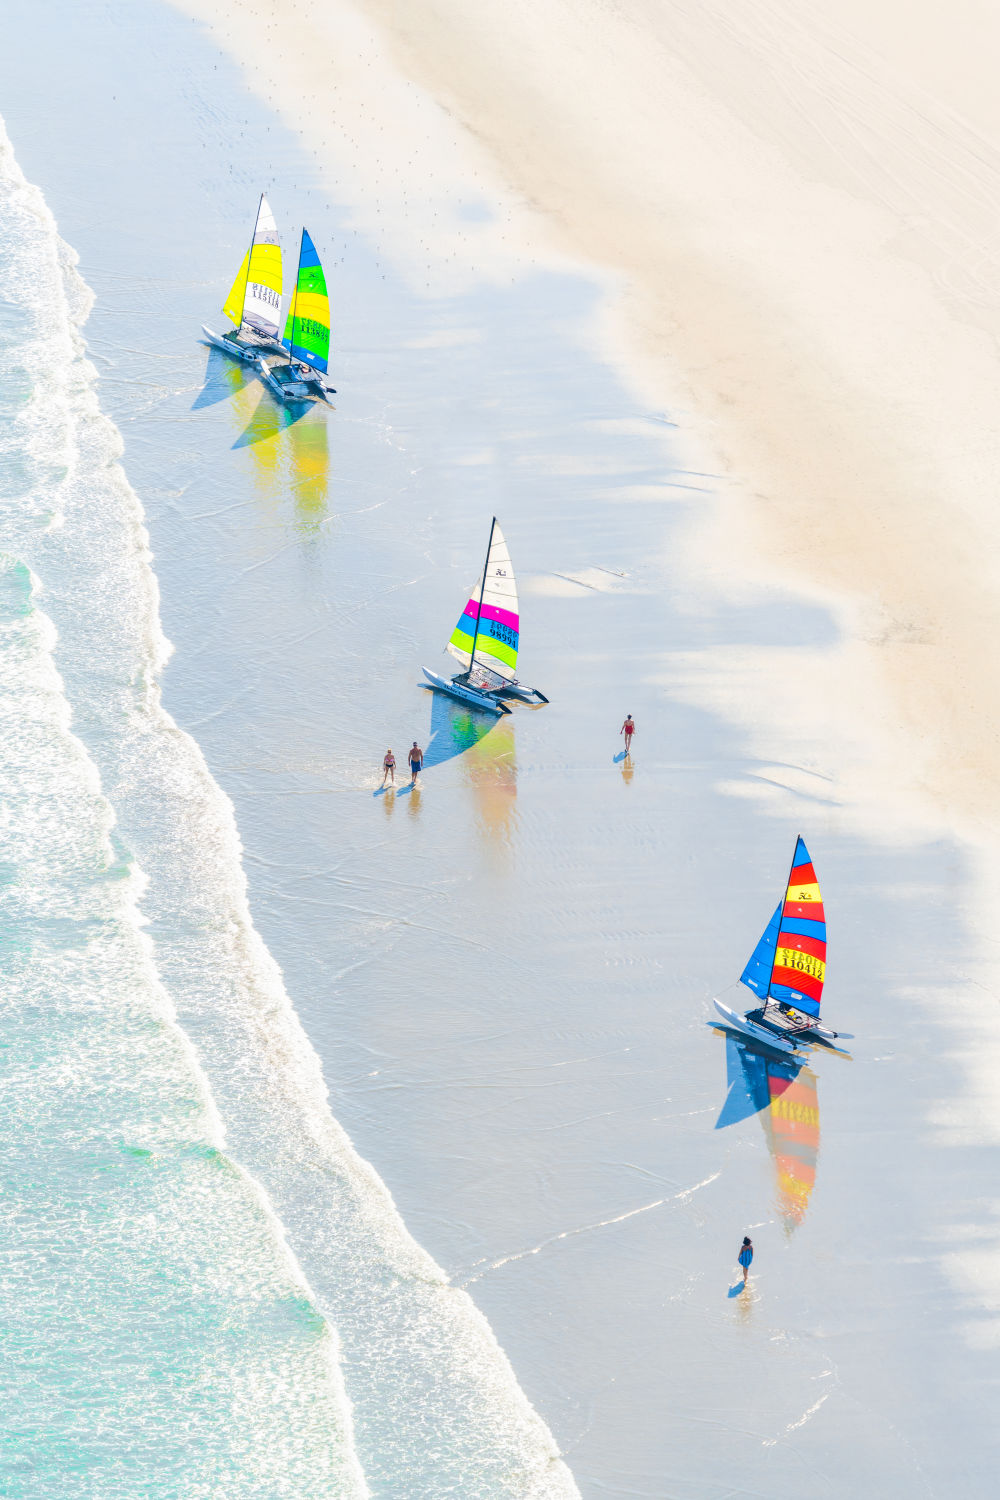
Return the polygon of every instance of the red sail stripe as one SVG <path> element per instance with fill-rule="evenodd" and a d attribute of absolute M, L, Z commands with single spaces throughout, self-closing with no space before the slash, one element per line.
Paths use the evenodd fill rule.
<path fill-rule="evenodd" d="M 789 879 L 789 886 L 800 884 L 819 884 L 811 861 L 804 864 L 793 867 Z"/>
<path fill-rule="evenodd" d="M 773 970 L 771 985 L 780 985 L 788 987 L 819 1002 L 821 1001 L 823 987 L 822 982 L 806 973 L 777 963 Z"/>
<path fill-rule="evenodd" d="M 795 949 L 804 953 L 809 954 L 825 962 L 827 950 L 827 945 L 824 939 L 807 936 L 784 930 L 779 936 L 777 946 L 781 948 Z"/>

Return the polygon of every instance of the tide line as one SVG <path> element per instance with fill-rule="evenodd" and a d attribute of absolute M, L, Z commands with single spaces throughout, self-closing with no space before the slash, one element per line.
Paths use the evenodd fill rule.
<path fill-rule="evenodd" d="M 544 1249 L 558 1242 L 602 1228 L 619 1224 L 634 1217 L 673 1202 L 682 1201 L 717 1179 L 722 1172 L 715 1172 L 700 1182 L 682 1191 L 607 1219 L 564 1231 L 548 1237 L 535 1246 L 512 1253 L 488 1264 L 480 1261 L 473 1264 L 483 1268 L 455 1285 L 464 1289 L 482 1278 L 489 1272 L 539 1253 Z"/>

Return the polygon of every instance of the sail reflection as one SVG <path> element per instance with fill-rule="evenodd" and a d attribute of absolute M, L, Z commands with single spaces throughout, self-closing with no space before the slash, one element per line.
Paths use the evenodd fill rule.
<path fill-rule="evenodd" d="M 516 819 L 517 772 L 514 727 L 511 717 L 498 723 L 488 737 L 476 740 L 463 760 L 463 775 L 473 791 L 479 826 L 488 837 L 508 841 Z"/>
<path fill-rule="evenodd" d="M 728 1094 L 715 1126 L 719 1130 L 757 1113 L 760 1117 L 776 1171 L 778 1210 L 788 1233 L 803 1222 L 815 1182 L 820 1136 L 817 1078 L 813 1071 L 792 1058 L 779 1057 L 745 1039 L 726 1032 Z"/>
<path fill-rule="evenodd" d="M 261 496 L 270 500 L 290 495 L 295 510 L 300 530 L 307 533 L 317 530 L 327 516 L 330 462 L 328 420 L 325 413 L 307 405 L 288 407 L 273 400 L 256 380 L 233 389 L 231 408 L 240 431 L 233 448 L 248 452 L 251 458 L 254 486 Z"/>
<path fill-rule="evenodd" d="M 303 530 L 311 530 L 318 526 L 327 514 L 330 457 L 329 450 L 329 425 L 325 412 L 317 409 L 287 428 L 292 486 L 295 506 Z"/>

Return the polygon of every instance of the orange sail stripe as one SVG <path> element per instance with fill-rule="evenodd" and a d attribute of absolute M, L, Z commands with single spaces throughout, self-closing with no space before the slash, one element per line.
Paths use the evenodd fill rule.
<path fill-rule="evenodd" d="M 780 934 L 777 945 L 778 953 L 783 949 L 796 950 L 820 960 L 825 964 L 826 956 L 826 942 L 824 938 L 808 936 L 786 930 Z"/>

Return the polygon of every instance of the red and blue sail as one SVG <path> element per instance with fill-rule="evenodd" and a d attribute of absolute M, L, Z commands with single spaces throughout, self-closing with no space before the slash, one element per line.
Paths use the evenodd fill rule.
<path fill-rule="evenodd" d="M 745 968 L 740 979 L 765 1002 L 769 998 L 815 1017 L 819 1017 L 826 962 L 826 925 L 822 898 L 811 859 L 803 839 L 798 837 L 786 891 Z"/>
<path fill-rule="evenodd" d="M 298 271 L 282 341 L 293 359 L 307 363 L 323 373 L 327 373 L 330 338 L 330 308 L 324 272 L 316 249 L 307 231 L 302 229 Z"/>

